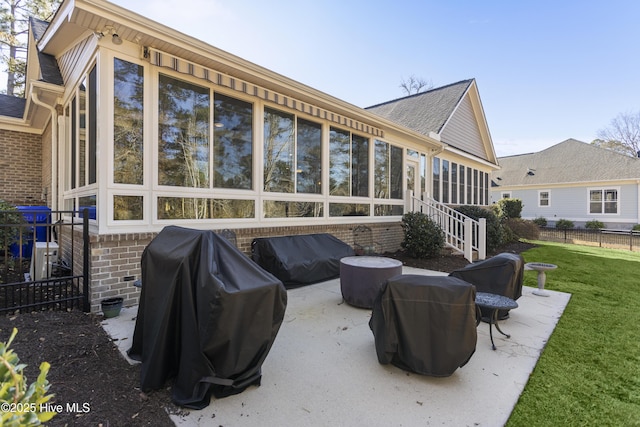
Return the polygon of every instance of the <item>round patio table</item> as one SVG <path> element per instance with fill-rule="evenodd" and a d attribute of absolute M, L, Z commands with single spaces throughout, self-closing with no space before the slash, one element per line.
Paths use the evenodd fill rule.
<path fill-rule="evenodd" d="M 546 278 L 546 271 L 557 269 L 557 265 L 546 263 L 533 262 L 531 263 L 525 263 L 525 270 L 534 270 L 538 272 L 537 280 L 538 284 L 538 288 L 532 292 L 534 295 L 546 297 L 551 295 L 546 291 L 544 289 Z"/>
<path fill-rule="evenodd" d="M 402 262 L 391 258 L 372 256 L 353 256 L 342 258 L 340 262 L 340 280 L 341 290 L 344 300 L 351 305 L 362 308 L 372 308 L 375 299 L 381 288 L 389 278 L 402 274 Z"/>

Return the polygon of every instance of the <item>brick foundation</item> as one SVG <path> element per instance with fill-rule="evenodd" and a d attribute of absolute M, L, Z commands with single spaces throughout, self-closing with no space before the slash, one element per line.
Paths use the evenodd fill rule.
<path fill-rule="evenodd" d="M 91 267 L 91 312 L 100 312 L 100 300 L 116 296 L 124 297 L 124 306 L 130 306 L 139 303 L 140 289 L 134 286 L 132 282 L 141 278 L 141 271 L 140 262 L 143 250 L 151 241 L 157 233 L 137 233 L 131 234 L 107 235 L 103 236 L 91 235 L 90 263 Z M 237 247 L 249 257 L 251 254 L 251 242 L 258 237 L 270 237 L 303 234 L 328 233 L 353 246 L 353 231 L 355 224 L 346 225 L 326 225 L 290 227 L 278 227 L 239 229 L 231 230 L 236 233 Z M 373 241 L 381 244 L 383 252 L 392 252 L 398 250 L 403 239 L 403 234 L 400 222 L 384 223 L 367 224 L 372 230 Z"/>

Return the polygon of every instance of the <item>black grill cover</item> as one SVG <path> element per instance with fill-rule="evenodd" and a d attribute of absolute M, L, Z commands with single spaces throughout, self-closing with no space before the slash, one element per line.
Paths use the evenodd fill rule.
<path fill-rule="evenodd" d="M 167 379 L 176 377 L 172 388 L 172 399 L 176 404 L 190 408 L 201 409 L 209 404 L 210 394 L 219 397 L 240 393 L 250 385 L 260 383 L 262 365 L 274 341 L 284 316 L 287 299 L 286 290 L 279 280 L 255 264 L 227 240 L 210 231 L 202 231 L 170 226 L 161 231 L 144 250 L 142 257 L 142 290 L 130 356 L 141 361 L 141 390 L 146 391 L 162 387 Z"/>
<path fill-rule="evenodd" d="M 456 277 L 473 284 L 478 292 L 486 292 L 506 296 L 516 301 L 522 295 L 522 291 L 524 272 L 524 261 L 521 255 L 510 253 L 501 253 L 488 259 L 470 264 L 461 269 L 453 271 L 450 276 Z M 499 317 L 503 318 L 508 314 L 508 310 L 499 310 Z M 483 317 L 488 317 L 489 311 L 483 310 Z"/>
<path fill-rule="evenodd" d="M 477 339 L 475 297 L 475 289 L 472 285 L 457 278 L 445 276 L 399 275 L 389 279 L 374 302 L 372 314 L 369 324 L 375 338 L 375 346 L 378 359 L 381 364 L 392 364 L 404 370 L 432 376 L 449 376 L 459 367 L 464 366 L 475 352 Z"/>
<path fill-rule="evenodd" d="M 353 249 L 346 243 L 329 234 L 311 234 L 309 235 L 299 235 L 263 238 L 255 238 L 252 243 L 252 257 L 254 261 L 281 280 L 287 288 L 320 282 L 338 277 L 340 272 L 340 258 L 354 255 Z"/>

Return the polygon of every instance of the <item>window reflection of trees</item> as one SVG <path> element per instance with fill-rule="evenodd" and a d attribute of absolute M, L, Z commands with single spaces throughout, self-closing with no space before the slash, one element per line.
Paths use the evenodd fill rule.
<path fill-rule="evenodd" d="M 198 188 L 209 188 L 209 89 L 198 86 L 160 74 L 159 85 L 159 148 L 158 173 L 160 185 L 165 185 Z"/>
<path fill-rule="evenodd" d="M 369 197 L 369 143 L 369 139 L 356 135 L 352 135 L 352 156 L 351 160 L 352 178 L 352 196 L 363 197 Z"/>
<path fill-rule="evenodd" d="M 322 190 L 321 183 L 321 171 L 322 159 L 321 152 L 322 136 L 321 125 L 313 122 L 307 121 L 302 119 L 298 119 L 297 140 L 297 159 L 296 172 L 297 182 L 296 193 L 305 193 L 320 194 Z"/>
<path fill-rule="evenodd" d="M 115 58 L 114 63 L 114 181 L 116 183 L 143 185 L 143 67 L 120 59 Z"/>
<path fill-rule="evenodd" d="M 294 193 L 294 124 L 293 115 L 288 114 L 265 107 L 264 119 L 264 190 L 272 192 Z"/>
<path fill-rule="evenodd" d="M 213 186 L 217 188 L 252 189 L 253 166 L 252 161 L 253 133 L 253 107 L 250 103 L 216 93 L 214 97 L 215 101 L 214 110 L 214 160 L 213 164 L 214 174 Z"/>
<path fill-rule="evenodd" d="M 158 219 L 190 219 L 251 218 L 255 218 L 255 203 L 253 200 L 231 199 L 195 198 L 165 197 L 158 197 Z"/>
<path fill-rule="evenodd" d="M 323 217 L 323 203 L 319 202 L 275 201 L 264 201 L 263 205 L 264 217 L 267 218 L 281 218 L 304 217 Z"/>
<path fill-rule="evenodd" d="M 331 128 L 330 133 L 330 169 L 329 173 L 330 177 L 330 195 L 337 196 L 350 196 L 350 133 L 339 129 Z"/>

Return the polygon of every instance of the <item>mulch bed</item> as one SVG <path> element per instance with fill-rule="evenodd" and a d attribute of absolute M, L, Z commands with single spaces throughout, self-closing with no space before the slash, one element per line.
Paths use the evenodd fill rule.
<path fill-rule="evenodd" d="M 100 325 L 101 316 L 79 312 L 45 311 L 0 317 L 0 341 L 6 342 L 15 326 L 19 331 L 12 347 L 22 361 L 28 365 L 24 372 L 29 384 L 37 378 L 40 363 L 45 360 L 52 365 L 48 377 L 51 386 L 49 392 L 55 394 L 52 404 L 62 404 L 65 409 L 51 420 L 47 425 L 56 426 L 174 426 L 168 414 L 183 414 L 187 412 L 175 406 L 170 400 L 169 387 L 149 393 L 143 393 L 139 388 L 139 365 L 130 365 L 123 357 L 113 342 Z M 469 264 L 462 256 L 448 255 L 427 259 L 415 259 L 408 257 L 402 252 L 384 255 L 401 260 L 404 265 L 440 271 L 449 272 Z M 501 248 L 500 252 L 510 252 L 519 253 L 534 246 L 526 243 L 518 243 Z"/>

